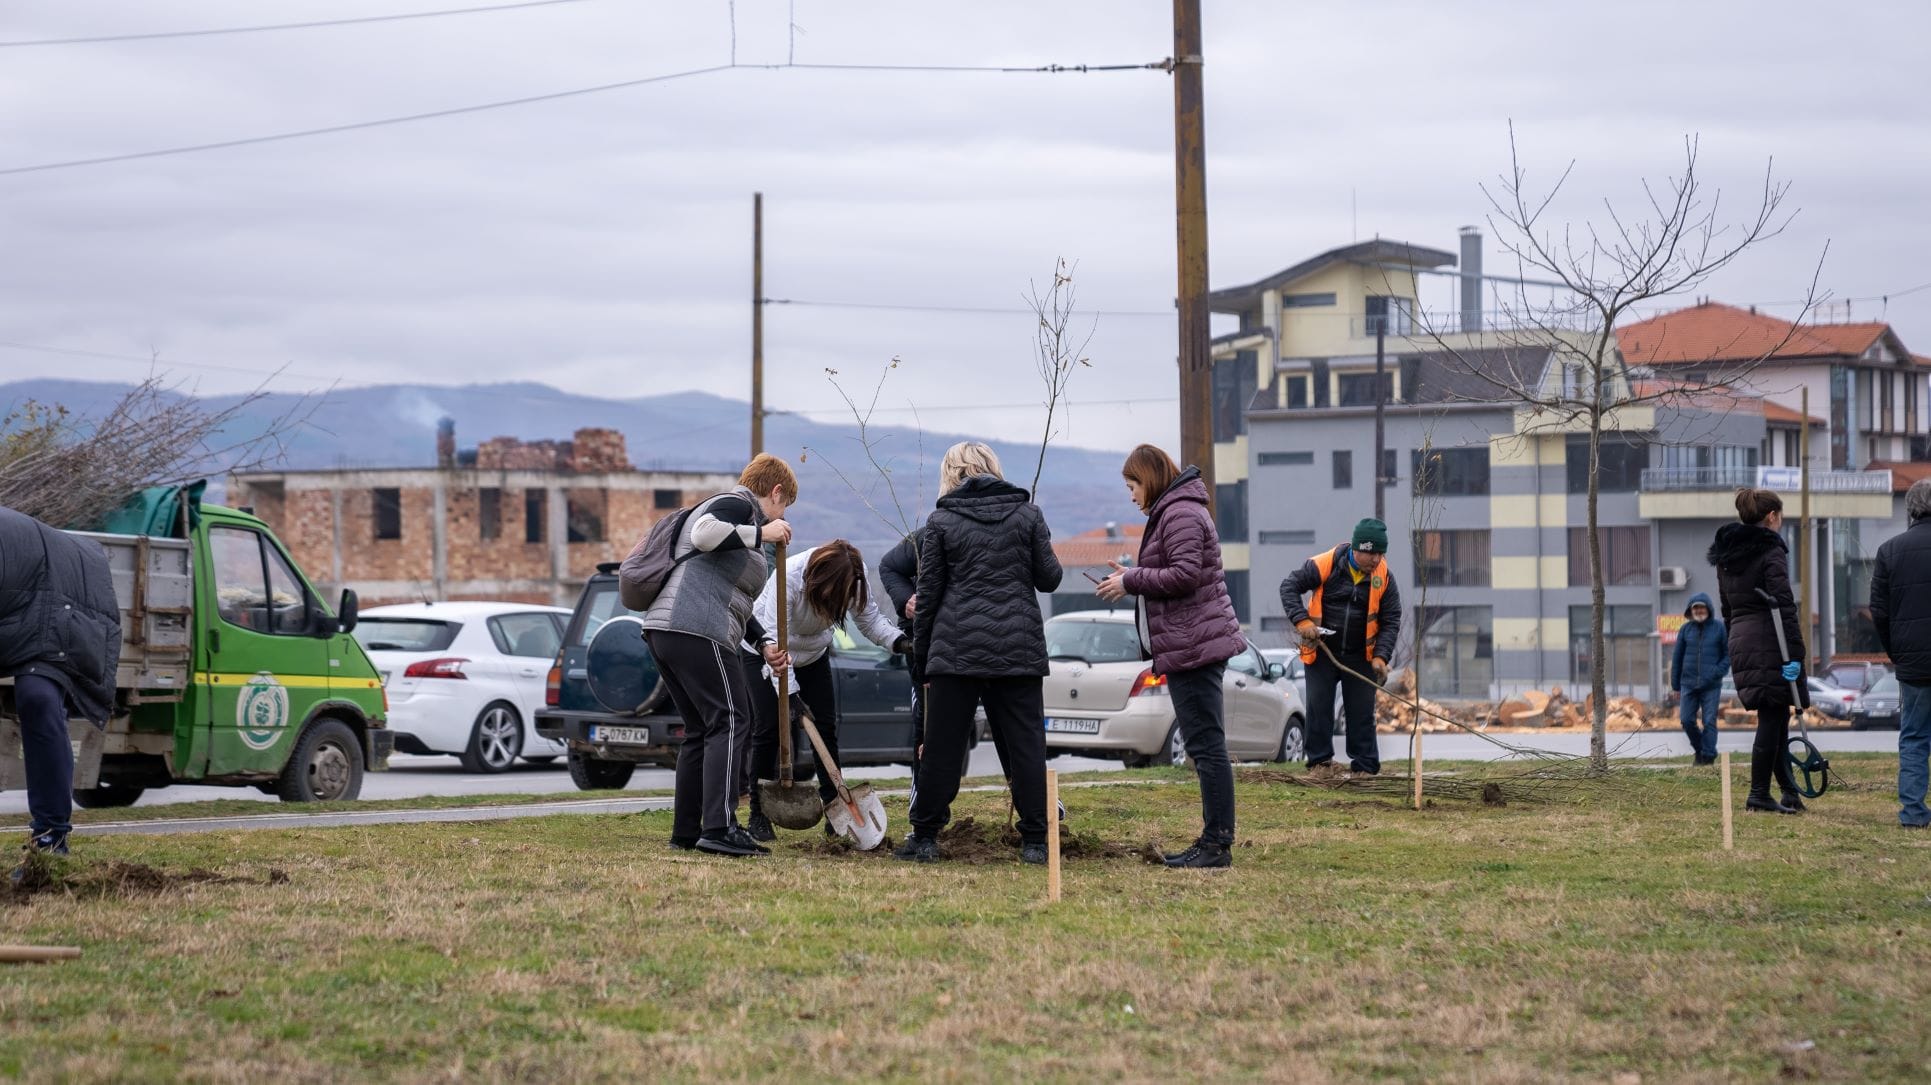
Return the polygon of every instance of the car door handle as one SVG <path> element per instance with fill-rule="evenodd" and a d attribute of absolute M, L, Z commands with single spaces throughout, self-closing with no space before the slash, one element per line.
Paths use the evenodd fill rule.
<path fill-rule="evenodd" d="M 518 672 L 521 676 L 528 677 L 533 677 L 538 676 L 541 672 L 534 669 L 523 669 Z"/>

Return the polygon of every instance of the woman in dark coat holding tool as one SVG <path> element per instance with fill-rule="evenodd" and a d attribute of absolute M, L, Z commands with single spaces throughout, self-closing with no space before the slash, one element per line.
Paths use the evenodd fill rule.
<path fill-rule="evenodd" d="M 1751 757 L 1751 785 L 1745 809 L 1792 815 L 1804 808 L 1787 761 L 1788 725 L 1794 696 L 1799 711 L 1809 706 L 1803 663 L 1805 652 L 1802 626 L 1788 574 L 1788 547 L 1779 532 L 1783 520 L 1781 500 L 1774 492 L 1760 489 L 1742 489 L 1735 500 L 1740 522 L 1720 527 L 1707 556 L 1717 570 L 1722 617 L 1727 626 L 1731 666 L 1741 704 L 1759 716 Z M 1782 802 L 1770 798 L 1769 785 L 1773 774 L 1781 790 Z M 1782 626 L 1782 647 L 1777 625 Z"/>
<path fill-rule="evenodd" d="M 1149 518 L 1135 566 L 1128 568 L 1112 562 L 1114 571 L 1095 589 L 1101 598 L 1113 602 L 1129 594 L 1139 596 L 1137 622 L 1156 675 L 1165 676 L 1179 729 L 1200 781 L 1204 830 L 1192 847 L 1165 857 L 1166 866 L 1177 868 L 1230 867 L 1235 825 L 1234 780 L 1225 742 L 1223 687 L 1226 662 L 1246 647 L 1225 582 L 1216 528 L 1207 506 L 1207 491 L 1196 466 L 1181 470 L 1162 449 L 1143 443 L 1130 453 L 1121 471 L 1131 496 Z"/>
<path fill-rule="evenodd" d="M 913 653 L 914 681 L 926 684 L 925 756 L 920 761 L 910 812 L 912 831 L 895 856 L 922 863 L 938 860 L 936 836 L 946 824 L 960 784 L 976 706 L 983 703 L 990 727 L 1002 732 L 1025 863 L 1046 863 L 1045 744 L 1042 679 L 1049 671 L 1038 593 L 1056 590 L 1062 575 L 1044 518 L 1027 491 L 1004 480 L 994 450 L 979 442 L 963 442 L 948 449 L 941 466 L 941 495 L 920 536 Z"/>

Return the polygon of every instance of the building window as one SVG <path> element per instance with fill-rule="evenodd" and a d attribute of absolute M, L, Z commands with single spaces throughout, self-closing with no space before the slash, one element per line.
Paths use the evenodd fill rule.
<path fill-rule="evenodd" d="M 493 541 L 501 537 L 501 490 L 497 488 L 483 488 L 478 491 L 478 520 L 479 538 L 484 541 Z"/>
<path fill-rule="evenodd" d="M 1220 484 L 1215 487 L 1215 516 L 1220 538 L 1223 542 L 1247 542 L 1247 480 L 1231 484 Z"/>
<path fill-rule="evenodd" d="M 1310 451 L 1295 451 L 1293 452 L 1263 452 L 1258 454 L 1258 464 L 1266 466 L 1311 465 L 1314 461 L 1314 453 Z"/>
<path fill-rule="evenodd" d="M 1417 673 L 1419 692 L 1426 697 L 1488 699 L 1494 680 L 1492 608 L 1484 606 L 1430 607 L 1416 613 L 1422 633 Z"/>
<path fill-rule="evenodd" d="M 1352 461 L 1351 450 L 1333 450 L 1332 455 L 1333 489 L 1352 489 Z"/>
<path fill-rule="evenodd" d="M 1337 296 L 1334 292 L 1322 293 L 1284 294 L 1280 297 L 1282 309 L 1334 306 L 1337 301 Z"/>
<path fill-rule="evenodd" d="M 542 489 L 526 489 L 524 497 L 524 522 L 526 543 L 539 544 L 545 542 L 545 527 L 547 508 L 547 498 L 546 491 Z"/>
<path fill-rule="evenodd" d="M 1422 531 L 1415 536 L 1416 583 L 1434 586 L 1488 586 L 1492 583 L 1490 531 L 1486 529 L 1468 530 Z"/>
<path fill-rule="evenodd" d="M 1416 449 L 1411 455 L 1414 484 L 1414 493 L 1418 496 L 1446 496 L 1485 495 L 1490 492 L 1490 466 L 1489 451 L 1486 447 L 1472 448 L 1427 450 L 1425 463 L 1424 450 Z"/>
<path fill-rule="evenodd" d="M 654 489 L 653 494 L 653 508 L 657 510 L 674 510 L 680 508 L 683 502 L 683 494 L 681 490 L 673 489 Z"/>
<path fill-rule="evenodd" d="M 378 540 L 396 540 L 401 538 L 401 513 L 400 490 L 396 488 L 377 488 L 372 490 L 374 538 Z"/>
<path fill-rule="evenodd" d="M 1397 471 L 1397 452 L 1392 449 L 1384 449 L 1381 458 L 1381 481 L 1383 486 L 1392 486 L 1398 482 Z"/>
<path fill-rule="evenodd" d="M 1598 492 L 1635 492 L 1639 489 L 1642 471 L 1648 466 L 1648 443 L 1643 439 L 1604 434 L 1599 442 Z M 1569 493 L 1582 494 L 1588 492 L 1589 474 L 1588 437 L 1571 435 L 1566 441 L 1566 467 Z"/>
<path fill-rule="evenodd" d="M 1298 374 L 1284 378 L 1285 407 L 1292 409 L 1305 408 L 1309 406 L 1309 387 L 1310 377 L 1305 374 Z"/>
<path fill-rule="evenodd" d="M 1645 586 L 1651 583 L 1650 527 L 1646 526 L 1622 526 L 1618 527 L 1599 527 L 1605 584 L 1609 586 Z M 1587 528 L 1569 528 L 1568 533 L 1569 584 L 1573 587 L 1585 587 L 1591 584 Z"/>
<path fill-rule="evenodd" d="M 607 512 L 607 490 L 567 490 L 566 497 L 566 523 L 567 541 L 571 543 L 597 543 L 605 541 L 605 520 Z"/>
<path fill-rule="evenodd" d="M 1372 406 L 1375 402 L 1374 389 L 1376 384 L 1374 372 L 1339 374 L 1337 378 L 1337 406 Z M 1393 374 L 1385 371 L 1381 376 L 1381 385 L 1384 401 L 1393 402 Z"/>
<path fill-rule="evenodd" d="M 1212 369 L 1212 398 L 1211 405 L 1214 440 L 1218 442 L 1230 441 L 1247 432 L 1245 413 L 1257 390 L 1257 357 L 1253 351 L 1240 351 L 1232 359 L 1214 362 Z"/>
<path fill-rule="evenodd" d="M 1223 574 L 1226 589 L 1230 597 L 1237 620 L 1244 625 L 1250 621 L 1250 570 L 1225 570 Z"/>
<path fill-rule="evenodd" d="M 1263 616 L 1260 622 L 1260 631 L 1265 632 L 1287 632 L 1294 628 L 1285 616 L 1280 616 Z"/>
<path fill-rule="evenodd" d="M 1411 298 L 1373 295 L 1366 297 L 1366 320 L 1364 328 L 1366 335 L 1372 336 L 1383 330 L 1390 335 L 1405 336 L 1413 333 L 1413 302 Z"/>
<path fill-rule="evenodd" d="M 1604 609 L 1605 683 L 1611 695 L 1646 695 L 1650 684 L 1650 657 L 1649 638 L 1652 626 L 1650 609 L 1643 606 L 1609 606 Z M 1573 606 L 1569 608 L 1570 626 L 1571 682 L 1573 687 L 1586 689 L 1592 680 L 1591 625 L 1591 606 Z"/>
<path fill-rule="evenodd" d="M 1313 545 L 1317 534 L 1311 530 L 1263 530 L 1257 536 L 1258 542 L 1263 545 Z"/>

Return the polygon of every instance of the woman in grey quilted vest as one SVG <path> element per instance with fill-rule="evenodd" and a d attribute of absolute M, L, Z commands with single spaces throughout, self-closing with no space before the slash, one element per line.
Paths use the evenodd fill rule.
<path fill-rule="evenodd" d="M 693 508 L 672 547 L 679 561 L 643 619 L 644 636 L 686 728 L 676 767 L 672 847 L 732 856 L 768 854 L 736 821 L 737 790 L 749 744 L 753 704 L 738 658 L 740 642 L 754 644 L 773 668 L 789 663 L 772 636 L 753 618 L 753 603 L 766 582 L 767 566 L 762 544 L 790 542 L 791 530 L 782 513 L 797 499 L 797 481 L 788 464 L 774 456 L 759 453 L 743 471 L 737 488 L 710 498 Z"/>
<path fill-rule="evenodd" d="M 939 858 L 935 837 L 949 820 L 950 804 L 957 796 L 976 708 L 983 703 L 990 726 L 1002 735 L 1025 863 L 1046 862 L 1045 749 L 1042 679 L 1049 672 L 1038 592 L 1055 591 L 1062 575 L 1044 518 L 1026 491 L 1003 480 L 995 452 L 980 442 L 961 442 L 947 451 L 941 469 L 941 495 L 920 536 L 914 635 L 914 681 L 926 684 L 926 728 L 910 816 L 912 834 L 895 854 L 902 859 L 929 862 Z"/>

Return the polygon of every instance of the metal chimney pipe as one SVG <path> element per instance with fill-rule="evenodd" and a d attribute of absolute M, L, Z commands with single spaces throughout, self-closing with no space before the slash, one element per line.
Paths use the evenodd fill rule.
<path fill-rule="evenodd" d="M 1482 234 L 1476 226 L 1465 226 L 1460 229 L 1461 329 L 1464 333 L 1480 332 L 1483 325 Z"/>

